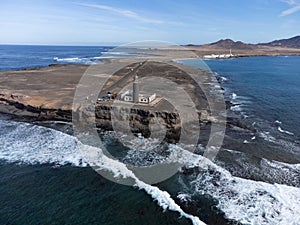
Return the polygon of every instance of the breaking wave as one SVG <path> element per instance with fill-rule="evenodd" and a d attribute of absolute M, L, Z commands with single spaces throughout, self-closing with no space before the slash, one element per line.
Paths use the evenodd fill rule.
<path fill-rule="evenodd" d="M 65 165 L 70 164 L 74 166 L 87 166 L 87 164 L 82 157 L 76 145 L 75 139 L 71 136 L 51 129 L 33 125 L 25 123 L 0 121 L 0 125 L 1 129 L 0 134 L 0 159 L 8 162 L 32 164 L 45 164 L 47 163 L 57 165 Z"/>
<path fill-rule="evenodd" d="M 171 150 L 167 160 L 184 164 L 186 168 L 200 168 L 191 183 L 191 186 L 187 193 L 178 193 L 178 200 L 187 202 L 193 200 L 193 196 L 201 194 L 210 196 L 218 202 L 217 207 L 224 212 L 227 218 L 238 221 L 243 224 L 300 224 L 300 188 L 278 184 L 273 184 L 245 179 L 233 176 L 226 170 L 220 167 L 203 157 L 192 153 L 186 150 L 185 146 L 169 145 Z M 88 165 L 81 154 L 79 148 L 83 144 L 76 140 L 74 137 L 55 130 L 25 123 L 6 121 L 0 121 L 0 142 L 2 143 L 0 147 L 0 159 L 10 163 L 37 164 L 70 165 L 84 167 Z M 137 188 L 143 190 L 153 198 L 162 209 L 174 211 L 178 212 L 180 215 L 189 219 L 195 224 L 205 224 L 198 217 L 185 213 L 181 208 L 172 198 L 169 193 L 158 188 L 145 183 L 138 179 L 133 172 L 129 170 L 123 162 L 111 159 L 102 153 L 101 149 L 89 146 L 82 146 L 91 152 L 97 151 L 99 159 L 100 170 L 107 170 L 113 173 L 117 177 L 124 178 L 129 177 L 133 179 Z M 265 161 L 264 165 L 270 167 L 275 167 L 286 171 L 291 170 L 298 172 L 299 168 L 299 164 L 293 165 L 272 161 Z M 127 159 L 139 157 L 139 151 L 132 149 L 127 152 Z M 155 154 L 146 157 L 158 157 Z M 140 146 L 140 142 L 133 146 Z M 146 154 L 142 150 L 140 154 Z"/>
<path fill-rule="evenodd" d="M 233 176 L 226 170 L 210 162 L 206 168 L 202 170 L 192 182 L 192 189 L 187 193 L 180 193 L 178 198 L 187 201 L 195 195 L 201 194 L 204 195 L 209 195 L 218 201 L 217 207 L 224 212 L 227 218 L 235 220 L 243 224 L 283 224 L 281 225 L 292 224 L 296 225 L 300 223 L 300 215 L 298 212 L 300 209 L 300 188 L 277 184 L 273 184 L 245 179 Z M 203 160 L 200 156 L 194 157 L 193 162 L 189 162 L 192 167 L 196 166 Z M 299 164 L 290 166 L 294 168 L 299 168 Z"/>
<path fill-rule="evenodd" d="M 85 145 L 78 141 L 74 137 L 55 130 L 25 123 L 11 122 L 7 122 L 1 121 L 0 124 L 2 132 L 0 134 L 0 142 L 4 144 L 0 148 L 0 159 L 12 163 L 39 164 L 43 164 L 48 163 L 58 165 L 63 165 L 70 164 L 76 166 L 88 166 L 80 152 L 79 147 L 85 148 L 87 152 L 92 153 L 96 152 L 98 157 L 99 163 L 96 163 L 100 170 L 105 170 L 113 173 L 115 177 L 132 178 L 135 182 L 135 186 L 140 189 L 143 190 L 152 197 L 163 210 L 169 210 L 178 212 L 182 216 L 192 221 L 194 225 L 203 225 L 204 223 L 197 217 L 186 213 L 177 205 L 168 192 L 163 191 L 156 187 L 145 183 L 137 178 L 131 170 L 127 169 L 126 165 L 120 161 L 111 159 L 104 155 L 101 149 Z"/>
<path fill-rule="evenodd" d="M 230 107 L 230 110 L 233 111 L 241 111 L 241 106 L 239 105 L 234 105 Z"/>
<path fill-rule="evenodd" d="M 276 142 L 276 138 L 274 136 L 270 135 L 270 132 L 266 131 L 262 131 L 264 132 L 260 132 L 259 135 L 259 136 L 265 140 L 266 141 L 274 143 L 278 143 Z"/>
<path fill-rule="evenodd" d="M 102 64 L 102 63 L 99 59 L 99 57 L 83 58 L 76 57 L 70 58 L 62 58 L 54 57 L 53 60 L 57 62 L 66 63 L 83 64 L 89 64 L 87 65 L 96 64 Z"/>
<path fill-rule="evenodd" d="M 285 133 L 289 135 L 294 135 L 294 133 L 284 130 L 279 126 L 278 127 L 278 131 L 282 132 L 280 133 Z"/>
<path fill-rule="evenodd" d="M 81 64 L 85 64 L 89 65 L 94 64 L 100 64 L 104 63 L 100 60 L 102 59 L 117 58 L 122 58 L 127 57 L 125 58 L 131 57 L 135 57 L 140 56 L 140 55 L 128 52 L 105 51 L 100 53 L 100 56 L 90 57 L 67 57 L 65 58 L 53 57 L 53 59 L 55 62 L 64 63 Z"/>
<path fill-rule="evenodd" d="M 232 99 L 236 99 L 237 98 L 237 94 L 233 93 L 232 94 Z"/>
<path fill-rule="evenodd" d="M 196 192 L 202 192 L 210 195 L 218 201 L 217 207 L 224 212 L 227 218 L 239 221 L 243 224 L 280 224 L 284 225 L 289 224 L 299 224 L 300 220 L 299 212 L 300 194 L 300 190 L 299 188 L 276 184 L 271 184 L 249 180 L 231 176 L 231 175 L 219 169 L 212 172 L 201 174 L 194 182 Z"/>

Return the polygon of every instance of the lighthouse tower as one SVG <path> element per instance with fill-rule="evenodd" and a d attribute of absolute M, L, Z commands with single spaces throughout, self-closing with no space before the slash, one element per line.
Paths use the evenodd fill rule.
<path fill-rule="evenodd" d="M 139 88 L 138 77 L 136 74 L 134 79 L 133 86 L 133 101 L 134 103 L 138 103 L 139 101 Z"/>

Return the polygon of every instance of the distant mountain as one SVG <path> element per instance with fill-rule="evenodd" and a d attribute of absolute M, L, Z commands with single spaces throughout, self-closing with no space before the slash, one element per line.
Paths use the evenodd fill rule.
<path fill-rule="evenodd" d="M 276 47 L 291 48 L 300 49 L 300 35 L 287 39 L 275 40 L 271 42 L 266 43 L 252 44 L 248 44 L 241 41 L 234 41 L 230 39 L 222 39 L 216 42 L 210 43 L 211 44 L 198 45 L 190 44 L 184 46 L 191 47 L 199 47 L 211 49 L 222 49 L 243 50 L 255 50 L 263 48 L 265 46 L 272 47 Z"/>
<path fill-rule="evenodd" d="M 276 40 L 268 43 L 262 43 L 258 45 L 273 46 L 295 48 L 300 48 L 300 36 L 297 36 L 287 39 Z"/>
<path fill-rule="evenodd" d="M 247 44 L 240 41 L 234 41 L 230 39 L 222 39 L 218 41 L 207 45 L 208 46 L 216 48 L 220 48 L 225 49 L 223 48 L 232 49 L 253 49 L 254 45 L 250 44 Z"/>

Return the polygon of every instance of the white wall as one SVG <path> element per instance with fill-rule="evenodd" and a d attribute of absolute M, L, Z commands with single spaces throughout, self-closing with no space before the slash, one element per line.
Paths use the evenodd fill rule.
<path fill-rule="evenodd" d="M 149 98 L 149 102 L 153 102 L 151 101 L 155 100 L 156 96 L 156 93 L 152 94 Z"/>
<path fill-rule="evenodd" d="M 133 101 L 133 97 L 131 96 L 125 96 L 124 99 L 124 101 L 131 102 Z"/>

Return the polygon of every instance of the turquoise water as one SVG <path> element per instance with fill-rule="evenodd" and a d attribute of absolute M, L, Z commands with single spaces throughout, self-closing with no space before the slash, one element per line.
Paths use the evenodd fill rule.
<path fill-rule="evenodd" d="M 244 123 L 255 128 L 257 132 L 244 134 L 241 130 L 228 129 L 224 145 L 213 165 L 207 169 L 182 172 L 155 186 L 168 192 L 178 205 L 186 212 L 196 216 L 207 224 L 300 224 L 299 210 L 300 194 L 300 150 L 299 143 L 300 57 L 256 57 L 224 60 L 209 60 L 205 61 L 222 82 L 227 100 L 232 102 L 232 108 L 228 113 L 239 117 Z M 0 122 L 0 224 L 26 225 L 31 224 L 126 224 L 130 225 L 151 224 L 191 224 L 191 221 L 170 210 L 163 210 L 157 203 L 161 196 L 152 197 L 143 190 L 133 187 L 123 186 L 106 180 L 89 167 L 78 150 L 75 138 L 59 131 L 70 131 L 71 125 L 54 123 L 42 126 L 12 121 L 9 116 L 1 115 Z M 53 58 L 64 59 L 64 63 L 75 63 L 73 58 L 84 59 L 97 59 L 104 47 L 95 48 L 89 47 L 23 47 L 5 46 L 5 54 L 1 45 L 0 58 L 8 60 L 0 65 L 1 70 L 22 68 L 47 65 L 56 62 Z M 109 148 L 120 147 L 114 138 L 107 134 Z M 197 67 L 202 64 L 195 60 L 188 60 L 183 63 Z M 139 152 L 133 152 L 130 157 L 140 157 Z M 31 56 L 26 60 L 22 59 L 29 51 Z"/>

